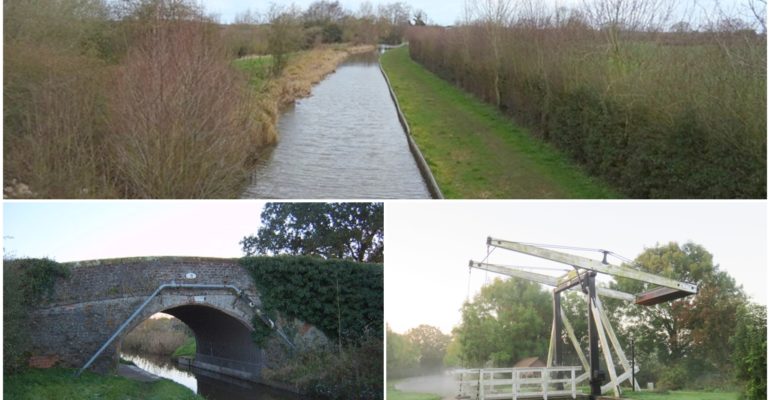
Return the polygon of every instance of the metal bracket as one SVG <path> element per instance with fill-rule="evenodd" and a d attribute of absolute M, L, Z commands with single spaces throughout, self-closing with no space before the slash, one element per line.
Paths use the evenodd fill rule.
<path fill-rule="evenodd" d="M 247 297 L 249 307 L 256 309 L 257 314 L 263 322 L 272 329 L 277 329 L 275 323 L 264 315 L 257 306 L 255 302 L 248 298 L 244 291 L 232 285 L 206 284 L 178 284 L 172 281 L 172 283 L 162 284 L 129 316 L 113 334 L 79 370 L 73 375 L 78 378 L 114 341 L 146 307 L 150 302 L 164 290 L 169 289 L 223 289 L 233 291 L 236 295 L 236 299 L 242 297 Z M 293 344 L 283 333 L 278 330 L 282 339 L 287 342 L 292 349 L 294 348 Z"/>

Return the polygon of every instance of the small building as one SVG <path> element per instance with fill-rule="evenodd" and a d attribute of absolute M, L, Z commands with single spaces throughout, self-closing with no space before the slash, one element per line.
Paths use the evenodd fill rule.
<path fill-rule="evenodd" d="M 529 357 L 519 360 L 514 366 L 514 368 L 533 368 L 546 367 L 545 363 L 537 357 Z"/>

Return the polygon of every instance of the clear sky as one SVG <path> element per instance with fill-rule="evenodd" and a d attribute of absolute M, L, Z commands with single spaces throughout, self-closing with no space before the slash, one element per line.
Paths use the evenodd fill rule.
<path fill-rule="evenodd" d="M 239 242 L 244 236 L 256 233 L 260 225 L 260 216 L 264 203 L 255 201 L 135 201 L 21 202 L 5 201 L 3 207 L 3 244 L 5 253 L 20 257 L 49 257 L 61 262 L 94 259 L 140 256 L 163 256 L 168 255 L 185 256 L 242 257 Z"/>
<path fill-rule="evenodd" d="M 448 333 L 460 320 L 459 310 L 467 295 L 472 298 L 484 283 L 500 275 L 475 269 L 469 275 L 468 260 L 481 261 L 486 255 L 486 236 L 516 241 L 566 245 L 607 249 L 633 259 L 646 248 L 672 241 L 682 243 L 692 241 L 703 246 L 714 255 L 714 261 L 734 278 L 757 303 L 767 304 L 767 218 L 765 202 L 661 202 L 657 201 L 589 202 L 542 201 L 532 202 L 447 202 L 391 202 L 386 205 L 386 251 L 385 255 L 386 321 L 395 332 L 403 332 L 422 323 L 433 325 Z M 489 262 L 533 266 L 564 266 L 497 248 L 489 257 Z M 532 270 L 536 272 L 555 275 L 559 272 Z M 574 253 L 590 257 L 597 255 Z"/>
<path fill-rule="evenodd" d="M 421 9 L 425 11 L 430 21 L 442 25 L 452 25 L 462 17 L 465 0 L 401 0 L 415 9 Z M 249 9 L 256 12 L 263 13 L 268 9 L 271 2 L 263 0 L 258 1 L 250 0 L 199 0 L 208 12 L 219 15 L 221 22 L 229 23 L 233 21 L 235 15 Z M 748 14 L 745 5 L 748 0 L 671 0 L 682 13 L 686 9 L 711 12 L 717 3 L 729 14 Z M 584 0 L 542 0 L 551 10 L 557 7 L 579 7 L 584 4 Z M 357 11 L 364 0 L 340 0 L 341 4 L 348 10 Z M 316 0 L 276 1 L 272 3 L 284 5 L 294 4 L 303 9 Z M 375 7 L 379 4 L 393 3 L 400 0 L 370 0 Z M 697 2 L 697 6 L 693 5 Z"/>

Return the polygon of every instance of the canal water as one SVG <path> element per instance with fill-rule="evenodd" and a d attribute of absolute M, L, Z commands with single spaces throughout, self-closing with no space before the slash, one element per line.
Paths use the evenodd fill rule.
<path fill-rule="evenodd" d="M 280 198 L 326 198 L 365 199 L 404 198 L 430 198 L 430 194 L 411 153 L 385 80 L 380 71 L 377 53 L 351 56 L 332 74 L 314 88 L 311 97 L 299 100 L 282 115 L 278 125 L 279 139 L 277 145 L 268 149 L 262 154 L 244 197 L 273 199 Z"/>
<path fill-rule="evenodd" d="M 209 400 L 299 400 L 301 397 L 263 385 L 224 376 L 207 371 L 196 369 L 186 369 L 173 362 L 170 358 L 121 353 L 121 358 L 132 361 L 138 367 L 155 375 L 174 381 L 187 387 Z"/>

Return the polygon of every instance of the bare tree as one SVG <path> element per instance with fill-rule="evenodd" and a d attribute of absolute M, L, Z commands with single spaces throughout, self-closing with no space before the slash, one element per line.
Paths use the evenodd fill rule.
<path fill-rule="evenodd" d="M 766 20 L 767 10 L 767 0 L 748 0 L 748 7 L 757 24 L 759 28 L 761 33 L 766 34 L 767 32 Z"/>
<path fill-rule="evenodd" d="M 510 26 L 511 20 L 513 13 L 513 9 L 511 0 L 466 0 L 466 11 L 483 27 L 492 50 L 492 55 L 493 61 L 492 66 L 494 99 L 496 107 L 500 108 L 501 102 L 501 81 L 500 77 L 502 68 L 502 59 L 501 55 L 502 39 L 505 29 Z"/>
<path fill-rule="evenodd" d="M 272 3 L 266 18 L 270 21 L 270 28 L 268 34 L 268 51 L 273 57 L 273 73 L 280 73 L 286 65 L 287 55 L 291 52 L 299 49 L 303 34 L 299 11 L 295 7 L 285 8 Z"/>

